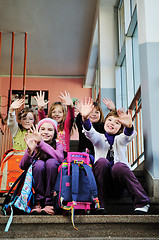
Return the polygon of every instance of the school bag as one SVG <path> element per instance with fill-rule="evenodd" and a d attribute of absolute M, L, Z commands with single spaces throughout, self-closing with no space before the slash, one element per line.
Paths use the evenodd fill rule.
<path fill-rule="evenodd" d="M 73 227 L 78 230 L 74 224 L 74 209 L 83 209 L 86 213 L 90 212 L 92 206 L 95 208 L 99 208 L 99 203 L 96 183 L 90 162 L 88 153 L 74 152 L 68 152 L 67 158 L 63 161 L 59 168 L 59 171 L 54 190 L 54 196 L 56 200 L 55 211 L 59 207 L 63 209 L 71 212 L 71 216 Z"/>
<path fill-rule="evenodd" d="M 10 215 L 10 216 L 6 225 L 5 232 L 9 232 L 8 231 L 13 219 L 13 214 L 27 214 L 31 212 L 31 208 L 34 203 L 34 195 L 33 182 L 32 169 L 32 165 L 30 165 L 30 167 L 21 174 L 16 180 L 7 194 L 4 201 L 2 205 L 2 211 L 4 215 Z M 11 193 L 14 187 L 15 189 L 12 195 L 11 194 Z"/>
<path fill-rule="evenodd" d="M 23 171 L 24 170 L 20 169 L 19 164 L 25 152 L 24 150 L 20 150 L 10 149 L 6 152 L 5 152 L 2 158 L 0 168 L 0 194 L 2 195 L 8 192 L 11 188 L 13 184 Z M 15 189 L 16 188 L 12 188 L 12 193 Z"/>

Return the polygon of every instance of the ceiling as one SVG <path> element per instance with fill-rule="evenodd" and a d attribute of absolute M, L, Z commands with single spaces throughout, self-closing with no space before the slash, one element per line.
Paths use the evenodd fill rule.
<path fill-rule="evenodd" d="M 32 76 L 85 76 L 86 73 L 90 55 L 90 49 L 92 46 L 92 39 L 94 31 L 98 0 L 0 0 L 0 31 L 2 32 L 1 49 L 0 75 L 9 75 L 10 73 L 11 52 L 12 38 L 12 32 L 15 32 L 14 49 L 13 75 L 19 75 L 23 74 L 24 56 L 24 42 L 25 32 L 27 32 L 27 65 L 26 74 Z M 105 2 L 110 3 L 115 2 L 115 0 L 104 0 Z"/>

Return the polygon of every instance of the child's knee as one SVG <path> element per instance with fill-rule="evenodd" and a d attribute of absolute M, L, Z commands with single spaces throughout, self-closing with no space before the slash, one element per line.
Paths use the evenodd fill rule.
<path fill-rule="evenodd" d="M 60 164 L 59 163 L 56 159 L 48 159 L 46 162 L 46 168 L 49 169 L 54 169 L 58 168 Z"/>
<path fill-rule="evenodd" d="M 130 169 L 129 168 L 126 164 L 119 162 L 118 162 L 114 164 L 112 168 L 112 174 L 115 175 L 117 174 L 119 176 L 120 175 L 121 176 L 125 176 L 129 173 Z"/>
<path fill-rule="evenodd" d="M 45 162 L 41 160 L 37 160 L 33 165 L 33 169 L 37 169 L 41 170 L 45 169 Z"/>
<path fill-rule="evenodd" d="M 99 158 L 98 161 L 95 162 L 95 165 L 103 168 L 107 168 L 109 165 L 109 161 L 107 159 L 103 158 Z"/>

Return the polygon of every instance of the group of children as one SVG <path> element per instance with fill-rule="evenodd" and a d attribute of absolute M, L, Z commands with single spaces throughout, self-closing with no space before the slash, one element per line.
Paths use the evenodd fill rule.
<path fill-rule="evenodd" d="M 51 105 L 47 118 L 45 115 L 44 106 L 49 103 L 44 101 L 45 95 L 40 91 L 35 98 L 37 102 L 39 122 L 37 121 L 37 117 L 34 110 L 26 107 L 22 108 L 24 104 L 24 99 L 17 99 L 11 104 L 8 115 L 8 125 L 11 131 L 13 139 L 13 148 L 17 150 L 22 150 L 26 149 L 23 157 L 19 165 L 21 169 L 26 170 L 32 164 L 34 184 L 35 194 L 35 204 L 31 210 L 31 214 L 47 214 L 54 215 L 53 200 L 53 196 L 54 188 L 58 172 L 58 168 L 70 150 L 69 146 L 70 142 L 70 136 L 72 127 L 75 121 L 79 134 L 79 142 L 78 151 L 82 152 L 88 149 L 98 189 L 98 194 L 100 205 L 100 209 L 98 209 L 97 214 L 106 214 L 106 198 L 115 193 L 119 195 L 126 188 L 134 200 L 134 209 L 135 213 L 148 213 L 150 200 L 142 187 L 131 170 L 126 157 L 126 148 L 128 143 L 131 142 L 136 133 L 133 127 L 131 115 L 123 110 L 115 110 L 115 106 L 113 102 L 107 98 L 103 99 L 103 103 L 111 110 L 104 120 L 103 112 L 99 104 L 95 102 L 90 98 L 85 98 L 84 101 L 78 101 L 74 105 L 69 93 L 60 93 L 61 102 L 56 102 Z M 75 108 L 78 113 L 75 119 Z M 17 117 L 15 111 L 19 110 Z"/>

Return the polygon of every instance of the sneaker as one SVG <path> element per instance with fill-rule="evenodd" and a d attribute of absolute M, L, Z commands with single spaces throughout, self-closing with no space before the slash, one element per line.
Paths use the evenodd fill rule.
<path fill-rule="evenodd" d="M 41 210 L 41 214 L 44 215 L 54 215 L 55 214 L 53 206 L 46 206 Z"/>
<path fill-rule="evenodd" d="M 36 203 L 38 204 L 34 206 L 31 211 L 31 214 L 36 215 L 40 214 L 42 208 L 41 207 L 40 203 Z"/>
<path fill-rule="evenodd" d="M 144 214 L 148 213 L 148 209 L 149 211 L 150 205 L 148 204 L 144 206 L 139 208 L 135 208 L 134 212 L 136 213 L 134 214 Z"/>
<path fill-rule="evenodd" d="M 95 210 L 95 215 L 107 215 L 107 210 L 106 212 L 105 208 L 99 208 Z"/>

